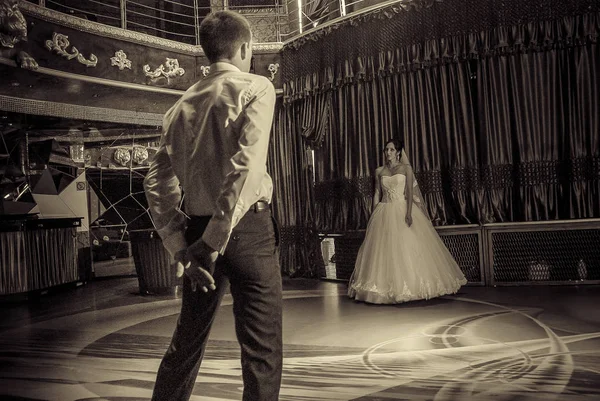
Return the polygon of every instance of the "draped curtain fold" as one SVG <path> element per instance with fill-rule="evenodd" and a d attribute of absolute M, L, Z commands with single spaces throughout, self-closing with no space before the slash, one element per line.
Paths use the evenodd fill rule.
<path fill-rule="evenodd" d="M 320 250 L 312 216 L 313 192 L 313 182 L 310 155 L 307 151 L 306 141 L 302 135 L 296 135 L 303 119 L 298 119 L 299 114 L 285 112 L 281 107 L 281 100 L 279 100 L 274 120 L 267 167 L 274 183 L 273 204 L 273 213 L 278 225 L 280 261 L 283 275 L 294 277 L 315 277 L 322 266 L 322 260 L 318 254 Z"/>

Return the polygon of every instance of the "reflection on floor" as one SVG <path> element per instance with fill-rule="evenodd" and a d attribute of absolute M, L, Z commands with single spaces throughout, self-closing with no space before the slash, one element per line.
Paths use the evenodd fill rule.
<path fill-rule="evenodd" d="M 284 321 L 285 358 L 281 400 L 441 400 L 600 400 L 600 287 L 527 287 L 495 288 L 465 287 L 458 295 L 394 306 L 377 306 L 354 302 L 345 297 L 345 284 L 303 280 L 285 282 Z M 172 334 L 180 303 L 176 297 L 138 296 L 136 278 L 121 278 L 94 282 L 83 287 L 46 295 L 34 302 L 10 301 L 1 303 L 2 319 L 0 323 L 0 400 L 85 400 L 136 401 L 149 400 L 158 365 Z M 231 308 L 231 299 L 226 297 L 214 327 L 192 400 L 240 400 L 242 383 Z"/>

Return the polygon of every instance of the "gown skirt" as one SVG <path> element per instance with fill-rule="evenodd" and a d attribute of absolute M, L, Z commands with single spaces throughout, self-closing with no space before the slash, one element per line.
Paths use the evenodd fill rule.
<path fill-rule="evenodd" d="M 403 194 L 404 182 L 402 174 L 389 177 L 382 177 L 383 199 L 376 207 L 368 223 L 364 240 L 359 250 L 354 270 L 349 283 L 348 296 L 356 300 L 379 304 L 400 303 L 413 300 L 428 299 L 457 292 L 467 281 L 465 277 L 428 218 L 417 206 L 413 204 L 412 211 L 413 224 L 409 227 L 405 221 L 407 203 Z"/>

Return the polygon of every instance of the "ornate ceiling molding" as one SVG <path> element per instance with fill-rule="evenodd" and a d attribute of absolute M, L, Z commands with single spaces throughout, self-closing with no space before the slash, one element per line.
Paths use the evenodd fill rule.
<path fill-rule="evenodd" d="M 144 91 L 162 93 L 170 95 L 180 96 L 186 91 L 176 89 L 156 87 L 152 86 L 113 80 L 68 72 L 44 67 L 38 67 L 35 72 L 47 75 L 76 80 L 103 85 L 137 90 Z M 17 67 L 16 62 L 0 56 L 0 64 L 8 65 L 12 67 Z"/>
<path fill-rule="evenodd" d="M 45 21 L 81 31 L 115 39 L 121 40 L 169 51 L 176 51 L 180 53 L 197 56 L 204 56 L 204 52 L 200 46 L 190 45 L 137 32 L 110 26 L 76 17 L 53 10 L 25 1 L 19 3 L 22 12 L 28 15 Z M 253 47 L 254 53 L 272 53 L 281 51 L 283 44 L 278 42 L 269 42 L 267 43 L 255 43 Z"/>

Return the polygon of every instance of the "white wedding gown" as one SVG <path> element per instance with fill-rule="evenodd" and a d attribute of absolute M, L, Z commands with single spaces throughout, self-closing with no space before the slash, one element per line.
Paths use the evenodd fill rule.
<path fill-rule="evenodd" d="M 413 224 L 409 227 L 405 221 L 407 204 L 404 194 L 406 177 L 402 174 L 381 177 L 381 185 L 383 192 L 382 200 L 376 207 L 368 223 L 365 238 L 359 250 L 354 270 L 349 283 L 348 296 L 357 300 L 370 303 L 383 304 L 399 303 L 414 300 L 427 299 L 457 292 L 467 281 L 460 269 L 440 238 L 426 215 L 414 203 L 412 209 Z"/>

